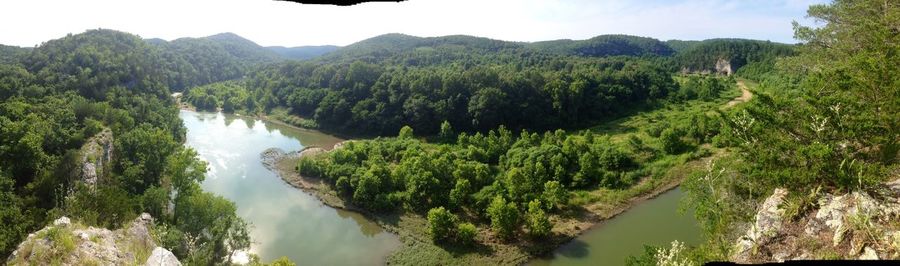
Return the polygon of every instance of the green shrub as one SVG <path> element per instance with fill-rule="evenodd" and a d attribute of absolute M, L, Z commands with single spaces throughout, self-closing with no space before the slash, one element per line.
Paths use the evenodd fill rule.
<path fill-rule="evenodd" d="M 470 223 L 466 222 L 465 223 L 461 223 L 457 225 L 457 230 L 456 239 L 460 244 L 469 246 L 475 242 L 475 238 L 477 234 L 477 230 L 476 226 Z"/>
<path fill-rule="evenodd" d="M 669 154 L 678 154 L 683 152 L 688 148 L 688 144 L 683 141 L 684 132 L 680 130 L 676 129 L 669 128 L 664 130 L 660 135 L 660 143 L 661 141 L 663 151 Z"/>
<path fill-rule="evenodd" d="M 512 237 L 519 225 L 519 214 L 514 203 L 510 202 L 508 204 L 502 196 L 496 196 L 491 203 L 487 210 L 487 212 L 490 218 L 493 230 L 497 233 L 500 238 L 508 238 Z"/>
<path fill-rule="evenodd" d="M 529 230 L 529 233 L 532 237 L 541 238 L 548 236 L 551 233 L 552 225 L 547 216 L 542 208 L 542 203 L 538 200 L 534 200 L 529 202 L 527 215 L 528 219 L 527 226 Z"/>
<path fill-rule="evenodd" d="M 450 238 L 454 232 L 454 227 L 457 217 L 448 211 L 443 207 L 437 207 L 428 211 L 427 218 L 429 225 L 429 232 L 434 242 L 441 242 Z"/>

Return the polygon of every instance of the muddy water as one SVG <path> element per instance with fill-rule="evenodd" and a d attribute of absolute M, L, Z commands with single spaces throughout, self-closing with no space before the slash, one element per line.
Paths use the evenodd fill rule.
<path fill-rule="evenodd" d="M 551 256 L 533 261 L 529 265 L 558 265 L 562 266 L 579 265 L 624 265 L 627 256 L 637 256 L 643 253 L 645 244 L 661 247 L 668 247 L 671 241 L 678 240 L 689 245 L 699 244 L 701 233 L 692 213 L 688 212 L 683 214 L 678 211 L 678 205 L 683 193 L 678 187 L 649 200 L 640 203 L 623 213 L 607 221 L 602 222 L 569 243 L 557 249 Z"/>

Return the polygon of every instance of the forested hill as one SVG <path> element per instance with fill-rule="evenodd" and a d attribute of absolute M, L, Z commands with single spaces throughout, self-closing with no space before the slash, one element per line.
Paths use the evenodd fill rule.
<path fill-rule="evenodd" d="M 206 39 L 214 41 L 220 44 L 231 54 L 242 60 L 252 64 L 276 61 L 283 59 L 280 55 L 247 39 L 244 38 L 233 33 L 222 33 L 205 37 Z"/>
<path fill-rule="evenodd" d="M 147 42 L 157 47 L 166 64 L 166 69 L 171 71 L 168 84 L 172 90 L 179 91 L 185 88 L 193 87 L 220 81 L 241 78 L 251 67 L 261 64 L 275 62 L 285 59 L 278 54 L 251 41 L 232 33 L 224 33 L 201 38 L 181 38 L 169 42 L 159 39 L 148 39 Z"/>
<path fill-rule="evenodd" d="M 324 45 L 320 46 L 305 46 L 293 47 L 273 46 L 265 47 L 268 49 L 278 54 L 283 57 L 288 59 L 301 60 L 305 60 L 314 58 L 334 51 L 339 49 L 342 47 L 331 45 Z"/>
<path fill-rule="evenodd" d="M 440 50 L 447 52 L 463 50 L 468 53 L 478 53 L 512 51 L 542 53 L 546 54 L 594 57 L 617 56 L 640 56 L 644 55 L 667 56 L 671 55 L 675 52 L 664 43 L 658 40 L 651 38 L 623 35 L 601 35 L 585 40 L 558 40 L 529 43 L 504 41 L 465 35 L 455 35 L 436 37 L 419 37 L 395 33 L 377 36 L 355 43 L 340 49 L 324 57 L 327 62 L 340 59 L 381 60 L 400 53 L 425 53 Z"/>
<path fill-rule="evenodd" d="M 158 51 L 138 37 L 127 33 L 110 30 L 91 30 L 81 34 L 72 35 L 49 41 L 34 49 L 21 61 L 30 74 L 35 76 L 34 81 L 50 92 L 59 93 L 69 90 L 75 90 L 82 96 L 93 99 L 106 99 L 109 91 L 118 88 L 127 89 L 129 93 L 148 93 L 163 99 L 169 95 L 166 85 L 167 70 L 164 61 L 158 56 Z M 29 92 L 40 95 L 46 92 Z"/>
<path fill-rule="evenodd" d="M 771 65 L 776 57 L 794 54 L 794 45 L 746 39 L 713 39 L 701 41 L 691 41 L 671 40 L 664 42 L 653 38 L 625 35 L 601 35 L 585 40 L 571 40 L 567 39 L 535 42 L 513 42 L 463 35 L 455 35 L 436 37 L 419 37 L 396 33 L 390 33 L 370 38 L 335 50 L 315 59 L 321 62 L 332 63 L 340 62 L 349 63 L 359 60 L 371 63 L 388 63 L 394 65 L 422 66 L 469 60 L 475 55 L 500 54 L 522 57 L 532 57 L 536 54 L 540 57 L 559 56 L 594 57 L 628 56 L 664 58 L 659 63 L 677 70 L 686 70 L 690 72 L 698 72 L 706 70 L 714 71 L 717 62 L 725 59 L 732 67 L 734 72 L 745 65 L 760 62 Z M 511 57 L 513 61 L 519 59 Z"/>
<path fill-rule="evenodd" d="M 305 62 L 287 61 L 263 66 L 249 73 L 243 81 L 198 88 L 185 95 L 188 102 L 201 109 L 273 114 L 273 110 L 294 116 L 292 124 L 318 127 L 339 132 L 372 135 L 393 134 L 406 124 L 425 134 L 436 133 L 441 122 L 446 120 L 459 129 L 483 131 L 503 125 L 513 128 L 546 129 L 582 126 L 624 111 L 634 106 L 680 93 L 670 76 L 683 67 L 680 62 L 697 62 L 714 65 L 717 60 L 734 58 L 740 65 L 784 54 L 776 45 L 756 45 L 757 41 L 726 40 L 722 46 L 730 49 L 720 49 L 712 56 L 703 55 L 699 51 L 717 48 L 718 42 L 713 45 L 693 45 L 680 47 L 687 55 L 677 53 L 665 43 L 649 38 L 621 35 L 605 35 L 582 41 L 563 40 L 534 43 L 523 43 L 460 35 L 426 38 L 394 33 L 366 39 Z"/>
<path fill-rule="evenodd" d="M 692 71 L 715 70 L 715 66 L 718 60 L 723 59 L 729 62 L 732 67 L 735 71 L 746 65 L 756 62 L 767 62 L 771 63 L 775 58 L 782 56 L 787 56 L 795 54 L 795 50 L 793 45 L 764 41 L 740 39 L 711 39 L 697 42 L 691 41 L 669 41 L 670 45 L 677 47 L 679 51 L 676 55 L 676 60 L 680 68 Z"/>
<path fill-rule="evenodd" d="M 0 64 L 15 63 L 20 61 L 30 52 L 30 48 L 25 48 L 13 46 L 9 46 L 0 44 Z"/>
<path fill-rule="evenodd" d="M 651 55 L 668 56 L 674 53 L 673 49 L 657 39 L 625 35 L 600 35 L 590 39 L 577 41 L 571 40 L 561 40 L 538 42 L 528 44 L 527 47 L 541 51 L 562 54 L 597 57 L 623 55 L 632 56 Z"/>
<path fill-rule="evenodd" d="M 426 56 L 432 54 L 430 62 L 437 60 L 450 61 L 469 54 L 482 54 L 490 52 L 500 52 L 504 50 L 510 50 L 521 49 L 522 44 L 479 37 L 460 35 L 456 35 L 426 38 L 396 33 L 391 33 L 378 36 L 360 41 L 347 46 L 319 58 L 320 60 L 328 62 L 361 60 L 369 62 L 373 62 L 396 58 L 399 54 L 410 54 Z M 425 62 L 407 62 L 414 64 Z M 446 56 L 443 59 L 437 55 Z M 404 63 L 403 61 L 393 63 Z"/>

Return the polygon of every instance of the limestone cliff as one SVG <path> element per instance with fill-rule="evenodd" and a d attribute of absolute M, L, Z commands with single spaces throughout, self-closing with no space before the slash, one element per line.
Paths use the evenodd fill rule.
<path fill-rule="evenodd" d="M 734 71 L 733 67 L 732 69 L 731 61 L 723 58 L 719 58 L 721 59 L 718 59 L 715 65 L 715 69 L 718 74 L 722 74 L 728 76 L 732 75 Z"/>
<path fill-rule="evenodd" d="M 181 265 L 177 258 L 168 250 L 158 247 L 149 231 L 154 219 L 147 213 L 141 215 L 123 228 L 113 231 L 101 228 L 86 227 L 77 223 L 73 223 L 66 216 L 55 220 L 53 224 L 29 235 L 17 248 L 7 260 L 7 265 L 155 265 L 164 265 L 168 266 Z"/>
<path fill-rule="evenodd" d="M 716 74 L 729 76 L 733 74 L 737 70 L 732 66 L 732 62 L 730 60 L 723 58 L 719 58 L 715 63 L 715 64 L 712 68 L 708 67 L 697 69 L 686 67 L 684 67 L 679 71 L 683 74 L 701 74 L 705 75 L 712 74 Z"/>
<path fill-rule="evenodd" d="M 738 239 L 733 249 L 732 260 L 741 263 L 779 262 L 787 260 L 822 259 L 900 259 L 900 178 L 883 186 L 871 194 L 860 191 L 837 195 L 833 194 L 818 195 L 818 200 L 813 209 L 792 217 L 786 217 L 786 198 L 790 192 L 784 189 L 776 189 L 774 193 L 763 202 L 745 234 Z"/>

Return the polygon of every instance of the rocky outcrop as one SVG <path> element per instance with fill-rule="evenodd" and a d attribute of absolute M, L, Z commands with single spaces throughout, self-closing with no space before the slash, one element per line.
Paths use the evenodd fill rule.
<path fill-rule="evenodd" d="M 182 265 L 172 252 L 161 247 L 156 247 L 152 252 L 150 256 L 146 261 L 145 266 L 180 266 Z"/>
<path fill-rule="evenodd" d="M 803 212 L 795 217 L 785 217 L 784 202 L 787 191 L 783 189 L 776 189 L 772 195 L 766 199 L 757 212 L 754 222 L 743 236 L 737 240 L 732 255 L 732 260 L 741 263 L 781 262 L 787 260 L 810 259 L 900 259 L 900 223 L 895 222 L 900 219 L 900 191 L 894 181 L 886 184 L 872 194 L 860 191 L 842 194 L 825 194 L 818 196 L 818 200 L 811 211 Z"/>
<path fill-rule="evenodd" d="M 304 156 L 310 156 L 321 153 L 325 152 L 325 150 L 321 148 L 315 147 L 306 147 L 300 151 L 288 152 L 278 148 L 270 148 L 263 151 L 260 155 L 262 164 L 268 169 L 273 170 L 275 169 L 277 162 L 278 162 L 284 159 L 297 158 Z"/>
<path fill-rule="evenodd" d="M 111 165 L 113 153 L 113 138 L 112 131 L 108 128 L 104 128 L 103 130 L 92 137 L 83 145 L 80 151 L 81 156 L 80 163 L 81 167 L 80 180 L 92 188 L 100 179 L 104 178 Z"/>
<path fill-rule="evenodd" d="M 728 76 L 732 75 L 734 71 L 730 61 L 723 58 L 721 58 L 716 61 L 715 67 L 716 73 L 721 74 Z"/>
<path fill-rule="evenodd" d="M 839 196 L 825 195 L 819 202 L 820 209 L 809 220 L 803 231 L 810 235 L 815 235 L 827 229 L 831 231 L 832 239 L 832 246 L 837 246 L 844 240 L 844 236 L 850 228 L 848 224 L 850 218 L 862 216 L 867 217 L 871 217 L 877 213 L 877 207 L 875 201 L 867 193 L 853 192 L 854 193 Z"/>
<path fill-rule="evenodd" d="M 169 251 L 157 246 L 149 231 L 154 219 L 147 213 L 141 215 L 123 228 L 113 231 L 101 228 L 88 227 L 72 222 L 68 217 L 62 217 L 56 220 L 50 225 L 28 236 L 16 249 L 7 260 L 8 265 L 44 265 L 48 264 L 71 265 L 133 265 L 137 264 L 154 265 L 181 265 L 177 258 Z"/>
<path fill-rule="evenodd" d="M 699 74 L 703 75 L 716 74 L 729 76 L 733 74 L 737 70 L 733 66 L 730 60 L 724 58 L 720 58 L 716 61 L 714 66 L 710 66 L 706 64 L 700 68 L 682 67 L 680 71 L 681 74 Z"/>
<path fill-rule="evenodd" d="M 780 207 L 784 200 L 784 198 L 788 193 L 786 189 L 777 188 L 772 195 L 765 200 L 755 217 L 755 221 L 749 229 L 746 234 L 741 237 L 735 247 L 735 254 L 732 259 L 739 263 L 748 263 L 757 247 L 766 244 L 776 236 L 781 229 L 784 212 Z"/>
<path fill-rule="evenodd" d="M 270 148 L 263 151 L 260 155 L 262 163 L 267 169 L 273 169 L 276 162 L 288 154 L 285 151 L 279 148 Z"/>

